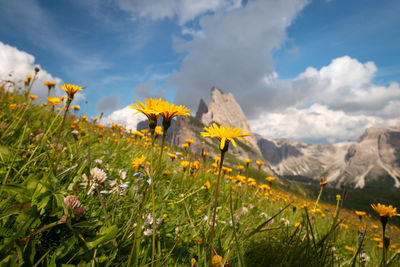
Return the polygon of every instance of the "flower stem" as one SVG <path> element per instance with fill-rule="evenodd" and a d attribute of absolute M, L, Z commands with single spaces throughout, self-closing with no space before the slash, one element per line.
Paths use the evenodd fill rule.
<path fill-rule="evenodd" d="M 156 222 L 155 215 L 155 204 L 154 185 L 154 165 L 153 161 L 154 155 L 154 150 L 155 136 L 153 132 L 152 137 L 151 157 L 151 167 L 150 171 L 151 185 L 152 205 L 152 215 L 153 221 L 152 226 L 152 256 L 151 267 L 154 267 L 155 247 L 155 233 L 156 229 L 155 220 Z"/>
<path fill-rule="evenodd" d="M 219 169 L 218 173 L 216 189 L 214 205 L 213 215 L 211 233 L 210 245 L 209 260 L 209 267 L 212 267 L 212 259 L 213 247 L 214 229 L 215 225 L 216 213 L 218 202 L 218 192 L 222 170 L 223 163 L 224 159 L 224 156 L 226 151 L 222 150 L 221 151 L 221 157 Z"/>

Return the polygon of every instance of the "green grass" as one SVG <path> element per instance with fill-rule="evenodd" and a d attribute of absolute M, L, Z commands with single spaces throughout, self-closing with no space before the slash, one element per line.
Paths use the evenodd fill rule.
<path fill-rule="evenodd" d="M 193 258 L 196 262 L 191 266 L 207 266 L 209 261 L 210 237 L 210 220 L 212 213 L 216 180 L 210 161 L 204 162 L 201 168 L 183 171 L 179 159 L 171 160 L 164 154 L 158 163 L 160 152 L 155 148 L 151 165 L 151 145 L 142 138 L 135 137 L 118 127 L 101 129 L 98 125 L 81 117 L 74 119 L 69 114 L 63 126 L 62 121 L 63 111 L 54 112 L 48 107 L 25 100 L 23 96 L 1 91 L 0 108 L 0 266 L 61 266 L 65 264 L 83 266 L 150 266 L 152 251 L 152 205 L 149 178 L 154 177 L 156 230 L 154 266 L 190 266 Z M 257 187 L 235 181 L 236 169 L 230 176 L 222 177 L 218 202 L 216 227 L 213 247 L 226 263 L 237 266 L 363 266 L 359 253 L 364 250 L 371 260 L 364 266 L 376 266 L 381 262 L 382 251 L 372 239 L 382 231 L 371 226 L 380 222 L 367 217 L 361 222 L 352 210 L 336 209 L 336 194 L 340 192 L 327 187 L 323 192 L 319 209 L 312 213 L 319 190 L 319 186 L 309 186 L 281 178 L 274 181 L 267 196 Z M 349 191 L 344 208 L 364 210 L 373 215 L 373 211 L 368 208 L 370 203 L 382 202 L 398 206 L 398 197 L 390 192 L 391 203 L 386 202 L 385 193 Z M 393 245 L 397 246 L 388 251 L 387 262 L 392 266 L 398 266 L 399 260 L 397 254 L 400 232 L 390 219 L 387 231 Z M 251 164 L 247 175 L 256 179 L 259 185 L 265 182 L 265 177 L 269 175 Z M 94 167 L 103 170 L 107 177 L 91 189 L 95 180 Z M 244 163 L 228 152 L 226 156 L 226 165 L 234 167 Z M 64 202 L 68 196 L 75 196 L 84 210 L 69 206 Z M 136 170 L 132 166 L 132 160 L 145 155 L 148 162 Z M 365 239 L 359 239 L 359 227 L 365 222 L 367 227 Z M 203 139 L 217 150 L 218 142 L 213 139 Z M 183 160 L 191 160 L 200 156 L 183 153 Z M 355 248 L 355 254 L 345 250 L 346 245 Z M 170 145 L 167 152 L 175 152 L 178 148 Z M 85 176 L 89 178 L 90 184 L 85 187 Z M 17 109 L 11 109 L 9 104 L 18 104 Z M 204 184 L 210 182 L 211 186 L 208 190 Z"/>

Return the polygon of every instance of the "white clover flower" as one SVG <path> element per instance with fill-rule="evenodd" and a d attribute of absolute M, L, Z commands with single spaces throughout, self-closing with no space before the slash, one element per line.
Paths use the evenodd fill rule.
<path fill-rule="evenodd" d="M 101 169 L 97 167 L 96 167 L 90 170 L 91 177 L 91 180 L 93 180 L 99 184 L 103 184 L 105 181 L 107 177 L 107 174 Z"/>

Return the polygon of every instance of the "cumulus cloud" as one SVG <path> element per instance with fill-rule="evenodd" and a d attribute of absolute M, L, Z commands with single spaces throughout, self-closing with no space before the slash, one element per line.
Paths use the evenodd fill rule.
<path fill-rule="evenodd" d="M 109 126 L 113 123 L 115 124 L 119 124 L 125 127 L 128 129 L 136 130 L 137 129 L 137 125 L 140 121 L 144 121 L 147 120 L 146 116 L 140 113 L 136 114 L 134 110 L 128 106 L 124 108 L 113 112 L 108 116 L 102 118 L 99 122 L 102 124 Z"/>
<path fill-rule="evenodd" d="M 280 112 L 264 113 L 257 118 L 249 121 L 253 131 L 269 138 L 291 138 L 311 142 L 327 142 L 331 143 L 356 139 L 364 132 L 366 128 L 373 126 L 400 126 L 400 117 L 387 120 L 378 116 L 358 115 L 354 115 L 348 114 L 341 110 L 333 110 L 324 105 L 318 104 L 314 104 L 306 108 L 300 108 L 290 107 Z"/>
<path fill-rule="evenodd" d="M 106 113 L 112 111 L 116 109 L 120 103 L 120 96 L 118 95 L 111 95 L 113 96 L 108 96 L 103 98 L 98 101 L 97 106 L 97 110 L 101 113 Z"/>
<path fill-rule="evenodd" d="M 215 86 L 232 93 L 240 103 L 247 115 L 255 115 L 264 107 L 269 98 L 268 91 L 273 89 L 268 88 L 264 82 L 264 77 L 274 72 L 272 52 L 283 44 L 287 38 L 286 29 L 293 21 L 308 2 L 303 0 L 264 1 L 249 1 L 246 6 L 233 10 L 228 13 L 212 15 L 206 15 L 200 19 L 199 24 L 202 34 L 188 41 L 176 39 L 176 49 L 185 55 L 181 68 L 172 74 L 169 81 L 178 88 L 177 97 L 178 103 L 196 107 L 200 98 L 208 98 L 210 87 Z"/>
<path fill-rule="evenodd" d="M 127 11 L 135 18 L 149 18 L 153 20 L 172 19 L 176 17 L 178 20 L 179 24 L 183 25 L 187 22 L 192 20 L 203 14 L 208 12 L 229 11 L 241 6 L 241 0 L 204 0 L 200 1 L 196 0 L 145 0 L 147 1 L 139 0 L 118 0 L 118 3 L 121 9 Z"/>
<path fill-rule="evenodd" d="M 31 93 L 40 96 L 40 101 L 44 101 L 47 96 L 48 92 L 47 87 L 43 85 L 43 81 L 53 81 L 59 83 L 62 81 L 60 78 L 53 76 L 45 70 L 41 68 L 39 64 L 35 64 L 35 57 L 23 51 L 19 50 L 15 47 L 0 42 L 0 80 L 11 80 L 17 83 L 17 87 L 24 88 L 24 82 L 23 82 L 27 75 L 33 75 L 35 66 L 39 66 L 41 70 L 38 74 L 38 80 L 36 80 L 32 89 Z M 62 91 L 57 85 L 55 95 L 65 95 L 65 91 Z M 82 93 L 77 93 L 75 99 L 78 101 L 84 97 Z"/>

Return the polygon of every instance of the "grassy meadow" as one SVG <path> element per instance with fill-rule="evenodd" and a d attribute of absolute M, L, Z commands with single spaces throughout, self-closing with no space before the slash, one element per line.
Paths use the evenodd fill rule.
<path fill-rule="evenodd" d="M 347 204 L 346 196 L 326 187 L 324 182 L 305 191 L 304 187 L 260 171 L 255 162 L 242 162 L 238 159 L 224 158 L 224 154 L 240 134 L 234 134 L 224 141 L 224 132 L 211 133 L 221 144 L 221 157 L 213 158 L 205 151 L 200 155 L 191 152 L 189 139 L 186 147 L 177 147 L 163 142 L 166 126 L 138 132 L 125 129 L 119 125 L 108 127 L 98 124 L 99 118 L 88 118 L 79 112 L 79 107 L 71 105 L 71 90 L 59 101 L 51 99 L 45 105 L 28 93 L 36 77 L 28 80 L 24 90 L 18 90 L 11 84 L 2 83 L 0 92 L 0 266 L 400 266 L 400 230 L 390 217 L 396 214 L 395 210 L 385 207 L 377 208 L 378 214 L 369 206 L 362 210 L 360 205 Z M 342 206 L 359 208 L 357 213 Z M 369 204 L 378 204 L 373 200 Z"/>

